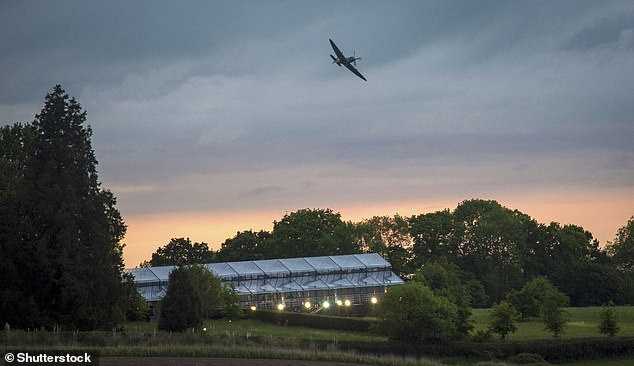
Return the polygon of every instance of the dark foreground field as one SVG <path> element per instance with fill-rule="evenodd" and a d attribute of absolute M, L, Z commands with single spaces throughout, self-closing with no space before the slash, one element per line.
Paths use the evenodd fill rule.
<path fill-rule="evenodd" d="M 296 360 L 266 359 L 218 358 L 201 358 L 179 357 L 104 357 L 99 360 L 100 366 L 116 366 L 120 365 L 125 366 L 129 365 L 150 366 L 154 365 L 159 366 L 169 366 L 173 365 L 186 366 L 360 366 L 365 364 L 337 362 L 314 361 Z"/>
<path fill-rule="evenodd" d="M 383 336 L 370 332 L 345 331 L 273 324 L 253 319 L 246 319 L 230 322 L 221 319 L 204 321 L 204 331 L 177 333 L 157 332 L 156 323 L 128 323 L 123 330 L 83 332 L 32 330 L 7 330 L 0 332 L 0 349 L 6 352 L 21 350 L 33 352 L 51 352 L 86 351 L 99 356 L 102 365 L 302 365 L 310 366 L 333 365 L 401 365 L 414 366 L 448 364 L 475 365 L 485 360 L 496 365 L 507 365 L 512 356 L 521 353 L 537 354 L 553 364 L 593 366 L 619 366 L 634 364 L 634 319 L 634 307 L 617 307 L 620 331 L 617 337 L 609 338 L 598 334 L 598 307 L 585 308 L 568 308 L 569 322 L 561 339 L 555 341 L 538 318 L 518 324 L 518 331 L 510 336 L 509 341 L 501 342 L 495 337 L 479 342 L 455 342 L 450 344 L 420 345 L 413 349 L 391 342 Z M 475 331 L 484 331 L 490 320 L 490 309 L 474 310 Z"/>

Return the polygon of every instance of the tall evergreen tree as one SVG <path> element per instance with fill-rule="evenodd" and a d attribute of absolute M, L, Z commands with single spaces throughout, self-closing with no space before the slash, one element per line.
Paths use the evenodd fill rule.
<path fill-rule="evenodd" d="M 1 321 L 24 326 L 62 326 L 81 329 L 110 328 L 123 320 L 123 314 L 122 255 L 123 245 L 121 241 L 125 233 L 126 227 L 120 214 L 115 207 L 116 200 L 112 193 L 101 188 L 96 169 L 97 161 L 91 145 L 92 128 L 85 126 L 86 114 L 78 102 L 57 85 L 46 97 L 44 107 L 31 124 L 32 136 L 23 147 L 23 167 L 19 178 L 22 182 L 16 193 L 20 198 L 20 206 L 11 219 L 11 224 L 16 228 L 11 237 L 16 246 L 8 259 L 16 269 L 14 276 L 21 286 L 9 295 L 32 306 L 32 314 L 26 315 L 14 314 Z"/>

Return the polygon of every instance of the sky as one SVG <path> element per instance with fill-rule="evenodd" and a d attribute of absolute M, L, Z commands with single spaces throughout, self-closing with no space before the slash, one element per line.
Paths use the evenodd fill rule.
<path fill-rule="evenodd" d="M 544 223 L 556 222 L 584 226 L 605 246 L 634 213 L 634 2 L 628 1 L 266 1 L 113 1 L 101 2 L 70 1 L 38 2 L 0 1 L 0 125 L 31 121 L 43 106 L 45 96 L 58 83 L 86 109 L 102 185 L 113 192 L 128 228 L 124 257 L 128 268 L 137 265 L 174 237 L 187 237 L 215 248 L 241 230 L 271 230 L 273 221 L 301 208 L 330 208 L 347 220 L 357 221 L 377 215 L 414 215 L 455 207 L 463 200 L 475 198 L 496 200 L 506 207 L 519 210 Z M 363 57 L 356 65 L 368 82 L 331 63 L 330 37 L 344 53 Z"/>

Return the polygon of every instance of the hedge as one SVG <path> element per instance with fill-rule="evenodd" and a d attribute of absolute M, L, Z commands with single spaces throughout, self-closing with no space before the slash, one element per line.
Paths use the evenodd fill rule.
<path fill-rule="evenodd" d="M 600 338 L 559 339 L 530 341 L 496 342 L 471 342 L 465 341 L 436 344 L 410 345 L 393 342 L 361 342 L 339 341 L 340 348 L 344 349 L 355 350 L 361 353 L 378 354 L 386 355 L 388 354 L 408 356 L 457 357 L 480 360 L 505 360 L 519 354 L 528 353 L 540 355 L 544 360 L 554 363 L 559 363 L 590 359 L 634 355 L 634 337 L 607 337 Z"/>
<path fill-rule="evenodd" d="M 345 331 L 368 332 L 372 324 L 377 321 L 365 318 L 343 317 L 311 314 L 305 313 L 268 310 L 248 311 L 249 318 L 280 325 L 299 326 L 321 329 L 332 329 Z"/>

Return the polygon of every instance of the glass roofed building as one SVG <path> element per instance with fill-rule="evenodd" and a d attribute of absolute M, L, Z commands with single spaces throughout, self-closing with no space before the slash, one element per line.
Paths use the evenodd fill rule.
<path fill-rule="evenodd" d="M 378 254 L 374 253 L 347 255 L 278 259 L 203 264 L 220 279 L 223 286 L 234 285 L 242 300 L 242 305 L 263 308 L 275 308 L 281 305 L 290 309 L 297 309 L 303 306 L 320 307 L 326 302 L 330 304 L 339 303 L 348 300 L 347 304 L 355 305 L 366 304 L 373 298 L 377 298 L 386 291 L 387 287 L 402 284 L 403 280 L 392 271 L 389 263 Z M 132 274 L 140 292 L 151 306 L 164 296 L 168 281 L 169 274 L 175 266 L 126 269 L 128 273 Z"/>

